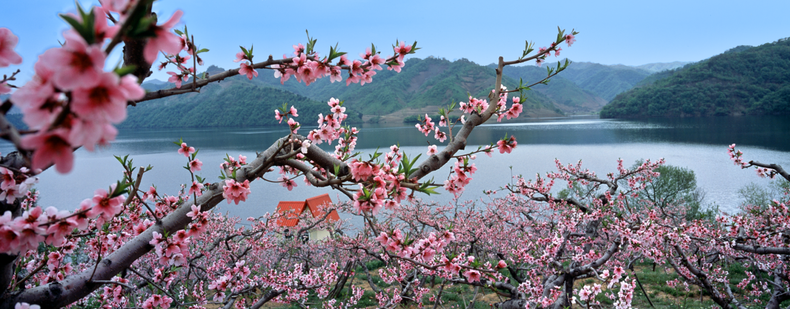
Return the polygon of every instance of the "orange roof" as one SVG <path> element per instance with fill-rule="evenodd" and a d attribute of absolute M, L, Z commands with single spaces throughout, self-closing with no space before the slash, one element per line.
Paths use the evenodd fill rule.
<path fill-rule="evenodd" d="M 281 215 L 276 221 L 277 225 L 282 226 L 286 226 L 291 227 L 297 225 L 299 221 L 298 217 L 301 215 L 305 208 L 305 202 L 286 201 L 282 201 L 278 203 L 277 209 L 277 213 Z"/>
<path fill-rule="evenodd" d="M 298 225 L 299 217 L 306 209 L 310 209 L 310 214 L 315 218 L 324 216 L 325 212 L 320 209 L 324 207 L 318 207 L 327 204 L 332 204 L 331 199 L 327 193 L 322 195 L 310 198 L 304 201 L 280 201 L 277 206 L 277 212 L 281 216 L 276 220 L 277 225 L 290 227 Z M 334 210 L 332 210 L 327 218 L 329 222 L 334 222 L 339 220 L 339 214 Z"/>
<path fill-rule="evenodd" d="M 325 207 L 318 207 L 328 204 L 332 204 L 332 200 L 328 194 L 324 194 L 322 195 L 310 198 L 305 201 L 312 214 L 314 218 L 321 217 L 325 216 L 325 212 L 320 209 Z M 335 222 L 339 220 L 339 214 L 334 210 L 332 210 L 327 218 L 329 222 Z"/>

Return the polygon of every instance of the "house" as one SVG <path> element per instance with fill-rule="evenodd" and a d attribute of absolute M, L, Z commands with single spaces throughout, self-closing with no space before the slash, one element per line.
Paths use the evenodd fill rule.
<path fill-rule="evenodd" d="M 277 204 L 277 213 L 280 215 L 277 219 L 276 223 L 278 226 L 293 227 L 299 223 L 299 218 L 305 211 L 309 211 L 308 215 L 314 218 L 322 218 L 327 214 L 322 209 L 327 204 L 332 204 L 332 200 L 328 194 L 324 194 L 316 197 L 309 198 L 303 201 L 282 201 Z M 312 229 L 309 233 L 309 239 L 314 240 L 324 239 L 330 235 L 329 230 L 324 230 Z M 335 222 L 340 219 L 338 213 L 333 209 L 327 216 L 328 223 Z"/>

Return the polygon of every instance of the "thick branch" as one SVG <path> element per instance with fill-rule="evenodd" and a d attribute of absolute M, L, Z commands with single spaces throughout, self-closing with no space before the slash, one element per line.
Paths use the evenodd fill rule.
<path fill-rule="evenodd" d="M 747 245 L 737 244 L 733 246 L 733 250 L 734 249 L 747 252 L 759 254 L 782 254 L 786 255 L 790 254 L 790 248 L 786 247 L 756 247 Z"/>
<path fill-rule="evenodd" d="M 109 280 L 125 269 L 131 266 L 133 262 L 154 248 L 149 242 L 153 239 L 153 232 L 164 233 L 165 229 L 171 235 L 184 228 L 191 222 L 191 218 L 186 216 L 191 210 L 191 206 L 196 204 L 201 206 L 201 211 L 210 210 L 224 200 L 222 183 L 218 182 L 211 185 L 209 189 L 199 198 L 181 206 L 161 220 L 161 225 L 155 225 L 125 244 L 120 248 L 103 259 L 95 269 L 93 280 Z M 23 291 L 4 300 L 0 305 L 0 309 L 10 309 L 18 302 L 25 302 L 39 305 L 43 308 L 59 308 L 72 303 L 86 296 L 102 285 L 90 281 L 94 267 L 89 267 L 86 271 L 70 276 L 60 282 L 54 282 Z M 241 173 L 237 173 L 237 181 L 245 181 L 246 170 L 269 170 L 264 164 L 270 164 L 268 158 L 275 155 L 279 148 L 276 142 L 249 164 L 243 168 Z M 253 182 L 257 177 L 251 173 L 246 179 Z"/>

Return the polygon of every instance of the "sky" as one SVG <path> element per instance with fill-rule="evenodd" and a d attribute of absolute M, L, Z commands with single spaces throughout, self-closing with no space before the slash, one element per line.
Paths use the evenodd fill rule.
<path fill-rule="evenodd" d="M 561 55 L 575 61 L 632 65 L 662 62 L 703 60 L 739 45 L 759 45 L 790 36 L 786 15 L 790 8 L 790 1 L 784 0 L 756 2 L 675 0 L 651 1 L 425 1 L 314 1 L 280 2 L 263 0 L 157 0 L 154 7 L 162 23 L 178 9 L 185 13 L 177 28 L 188 27 L 199 47 L 211 49 L 204 55 L 205 67 L 212 64 L 228 69 L 239 65 L 233 61 L 240 45 L 247 47 L 254 45 L 256 58 L 263 60 L 270 54 L 276 57 L 293 53 L 292 45 L 306 42 L 305 29 L 316 39 L 319 53 L 327 54 L 330 46 L 338 45 L 340 49 L 355 57 L 373 43 L 382 54 L 389 56 L 395 39 L 416 42 L 421 49 L 413 57 L 438 57 L 450 60 L 465 58 L 482 65 L 496 62 L 500 55 L 509 60 L 520 56 L 526 40 L 533 41 L 536 47 L 547 46 L 556 38 L 557 27 L 581 32 L 572 48 L 563 44 Z M 57 14 L 76 11 L 74 0 L 0 0 L 0 27 L 8 28 L 20 38 L 16 50 L 23 58 L 23 64 L 0 69 L 0 74 L 8 74 L 21 68 L 18 85 L 31 78 L 33 65 L 38 56 L 49 48 L 58 47 L 67 25 Z M 112 67 L 120 60 L 117 50 L 107 63 Z M 98 5 L 98 1 L 79 0 L 83 7 Z M 154 78 L 167 79 L 165 72 L 155 72 Z"/>

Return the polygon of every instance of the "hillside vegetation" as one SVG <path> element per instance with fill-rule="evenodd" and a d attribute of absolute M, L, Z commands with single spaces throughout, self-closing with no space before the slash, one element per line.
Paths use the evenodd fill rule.
<path fill-rule="evenodd" d="M 561 73 L 562 77 L 571 81 L 583 89 L 602 98 L 608 102 L 618 94 L 633 88 L 639 82 L 652 73 L 650 71 L 623 65 L 604 65 L 595 63 L 581 62 L 575 62 L 569 66 L 566 70 Z"/>
<path fill-rule="evenodd" d="M 601 110 L 601 116 L 608 118 L 640 117 L 657 116 L 688 117 L 749 114 L 754 115 L 781 115 L 790 113 L 790 40 L 781 40 L 756 47 L 740 46 L 706 60 L 671 71 L 662 73 L 664 77 L 619 95 Z"/>
<path fill-rule="evenodd" d="M 468 95 L 484 98 L 494 83 L 495 73 L 491 66 L 482 66 L 465 59 L 454 61 L 432 57 L 423 59 L 413 58 L 408 60 L 401 73 L 386 70 L 378 71 L 372 83 L 363 85 L 353 84 L 346 86 L 345 82 L 331 83 L 328 78 L 319 79 L 308 87 L 292 78 L 281 85 L 280 79 L 274 78 L 272 70 L 259 70 L 259 76 L 250 81 L 241 76 L 229 78 L 216 85 L 206 86 L 201 92 L 144 102 L 129 110 L 129 118 L 120 127 L 202 127 L 274 125 L 273 110 L 285 103 L 298 106 L 301 122 L 314 120 L 317 114 L 326 112 L 326 102 L 333 97 L 343 100 L 350 114 L 349 122 L 373 121 L 401 121 L 407 117 L 425 113 L 435 113 L 439 106 L 448 106 L 451 102 L 468 101 Z M 611 66 L 589 63 L 574 63 L 545 85 L 535 85 L 528 94 L 524 107 L 524 116 L 557 116 L 565 114 L 584 114 L 598 111 L 616 94 L 629 89 L 649 75 L 647 70 L 619 65 Z M 547 75 L 545 67 L 521 66 L 505 68 L 503 84 L 511 90 L 516 87 L 520 78 L 526 83 L 539 81 Z M 150 79 L 142 85 L 150 91 L 173 87 L 171 83 Z M 210 74 L 224 72 L 223 68 L 210 66 L 205 70 Z"/>
<path fill-rule="evenodd" d="M 333 97 L 344 100 L 349 114 L 348 122 L 357 123 L 402 110 L 424 110 L 428 107 L 448 106 L 451 102 L 468 101 L 468 94 L 478 97 L 485 97 L 494 81 L 494 71 L 466 60 L 452 62 L 442 59 L 410 59 L 401 73 L 383 70 L 374 77 L 374 82 L 363 86 L 356 84 L 346 86 L 345 82 L 330 83 L 328 78 L 320 79 L 309 86 L 298 82 L 293 78 L 283 84 L 268 70 L 259 70 L 259 76 L 251 81 L 241 76 L 236 76 L 205 87 L 198 93 L 192 93 L 144 102 L 128 109 L 130 117 L 119 126 L 129 128 L 203 127 L 234 127 L 272 125 L 277 124 L 273 111 L 284 103 L 296 106 L 299 111 L 299 121 L 313 123 L 319 113 L 326 113 L 328 109 L 326 102 Z M 555 106 L 552 99 L 541 93 L 533 91 L 527 94 L 528 100 L 524 103 L 525 115 L 560 115 L 564 112 Z M 149 91 L 172 87 L 170 83 L 153 80 L 142 85 Z M 502 83 L 511 88 L 516 87 L 517 82 L 510 78 L 506 78 Z M 206 71 L 211 75 L 224 70 L 211 65 Z M 189 83 L 185 82 L 183 87 L 188 87 Z"/>
<path fill-rule="evenodd" d="M 582 88 L 566 78 L 563 77 L 570 68 L 577 64 L 573 63 L 567 69 L 551 79 L 549 83 L 545 85 L 537 85 L 532 88 L 533 91 L 540 93 L 551 99 L 553 104 L 562 110 L 567 113 L 576 114 L 587 113 L 600 110 L 608 101 L 593 93 Z M 539 81 L 547 76 L 547 69 L 534 66 L 509 66 L 504 68 L 504 75 L 517 80 L 522 79 L 525 83 Z M 496 66 L 492 64 L 488 66 L 493 69 Z"/>
<path fill-rule="evenodd" d="M 200 93 L 191 93 L 139 103 L 136 107 L 128 107 L 128 118 L 118 127 L 125 128 L 161 128 L 184 127 L 238 127 L 275 125 L 274 110 L 284 104 L 297 106 L 300 119 L 308 119 L 312 121 L 317 118 L 318 113 L 326 113 L 327 107 L 326 103 L 319 102 L 302 96 L 278 89 L 263 86 L 237 79 L 231 82 L 224 82 L 209 85 L 203 88 Z M 352 113 L 348 114 L 350 120 L 359 120 L 359 116 Z"/>
<path fill-rule="evenodd" d="M 378 71 L 373 79 L 373 83 L 362 86 L 355 84 L 346 86 L 345 82 L 330 83 L 329 79 L 321 79 L 308 86 L 292 78 L 281 85 L 280 80 L 273 77 L 273 71 L 260 71 L 259 77 L 253 80 L 269 86 L 287 90 L 318 101 L 326 101 L 332 97 L 344 100 L 347 108 L 368 115 L 383 115 L 406 109 L 417 109 L 429 106 L 445 106 L 453 102 L 468 101 L 468 94 L 480 98 L 486 97 L 495 80 L 495 74 L 493 70 L 464 59 L 452 62 L 445 59 L 430 57 L 424 59 L 413 58 L 408 60 L 401 73 L 386 70 Z M 541 109 L 561 114 L 560 110 L 555 107 L 552 100 L 539 92 L 529 92 L 525 108 L 530 109 Z M 517 86 L 517 81 L 506 77 L 502 83 L 511 89 Z"/>

